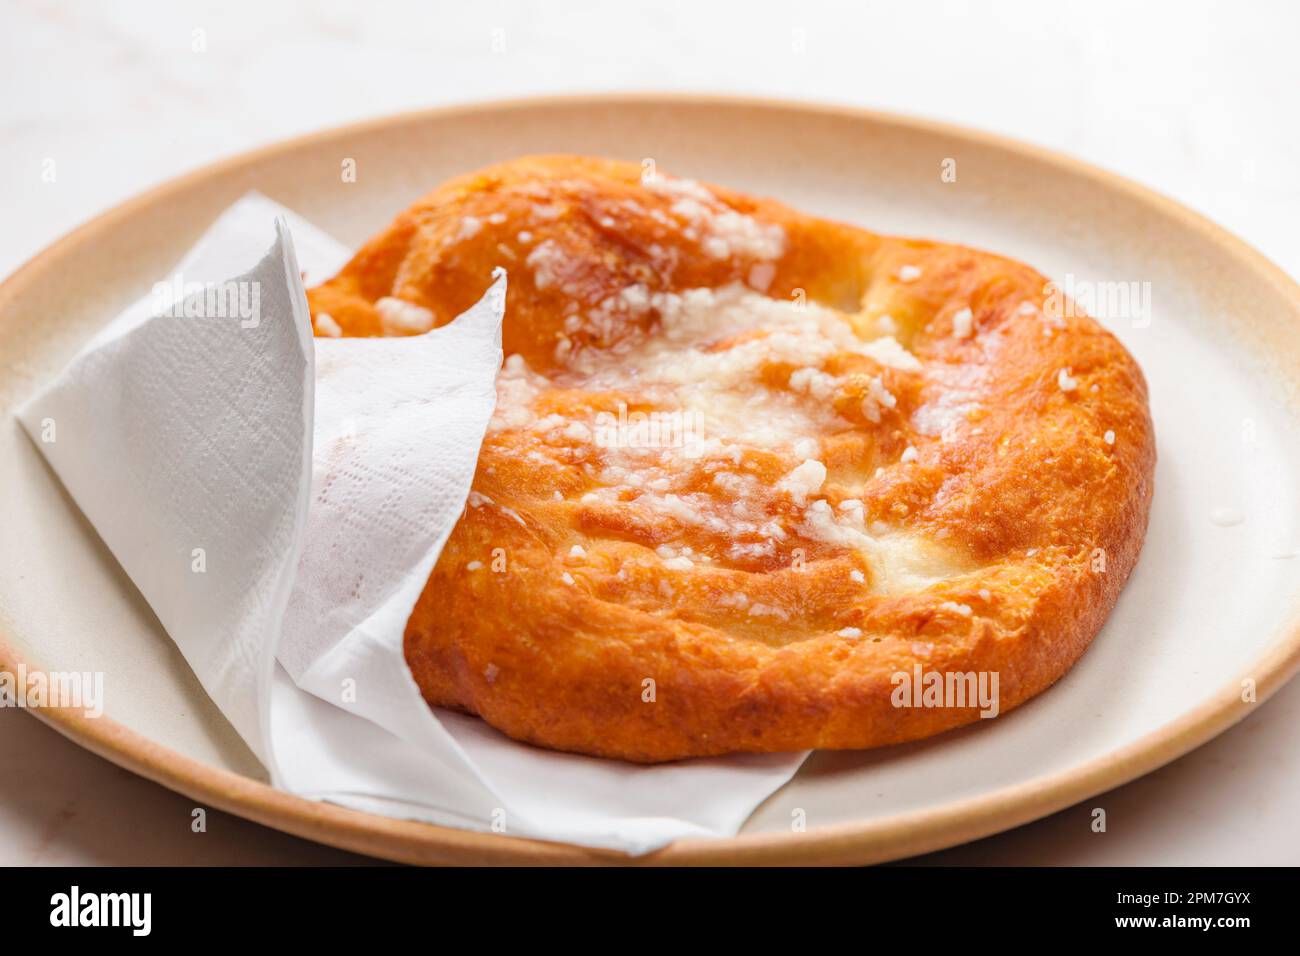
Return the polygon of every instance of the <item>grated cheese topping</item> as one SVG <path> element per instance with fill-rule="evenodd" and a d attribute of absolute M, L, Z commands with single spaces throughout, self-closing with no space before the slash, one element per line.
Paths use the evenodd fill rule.
<path fill-rule="evenodd" d="M 787 241 L 783 230 L 730 209 L 705 187 L 691 180 L 653 178 L 644 185 L 672 200 L 655 218 L 698 244 L 705 257 L 748 260 L 743 280 L 714 288 L 659 292 L 633 281 L 593 305 L 584 305 L 572 278 L 580 274 L 556 240 L 545 239 L 528 250 L 525 262 L 536 288 L 569 296 L 555 353 L 557 368 L 543 375 L 518 355 L 509 355 L 499 375 L 489 437 L 506 430 L 523 439 L 521 458 L 539 470 L 558 466 L 582 477 L 580 489 L 553 495 L 597 514 L 617 512 L 630 529 L 650 528 L 676 542 L 651 549 L 664 569 L 684 571 L 716 563 L 800 569 L 790 549 L 822 545 L 859 555 L 863 568 L 849 570 L 849 580 L 873 593 L 892 594 L 921 590 L 971 569 L 947 547 L 896 527 L 867 522 L 864 501 L 850 496 L 833 505 L 823 495 L 840 494 L 832 479 L 832 459 L 822 455 L 825 437 L 861 428 L 862 420 L 885 427 L 900 405 L 886 380 L 921 372 L 922 363 L 891 334 L 864 340 L 842 312 L 814 302 L 767 297 Z M 754 620 L 788 621 L 793 611 L 731 592 L 718 602 Z M 581 394 L 592 413 L 585 419 L 570 411 L 553 396 Z M 965 308 L 954 317 L 954 330 L 961 338 L 973 333 L 973 315 Z M 761 479 L 754 462 L 781 461 L 780 479 Z M 897 275 L 904 282 L 919 278 L 921 269 L 903 265 Z M 879 332 L 897 328 L 883 316 L 874 325 Z M 916 461 L 918 451 L 909 445 L 900 462 Z M 662 578 L 660 590 L 670 598 L 674 589 Z M 844 628 L 839 636 L 861 636 L 857 628 Z M 574 545 L 570 558 L 585 558 L 586 552 Z M 651 414 L 672 418 L 666 423 L 648 421 Z M 538 206 L 532 213 L 543 220 L 550 212 Z"/>

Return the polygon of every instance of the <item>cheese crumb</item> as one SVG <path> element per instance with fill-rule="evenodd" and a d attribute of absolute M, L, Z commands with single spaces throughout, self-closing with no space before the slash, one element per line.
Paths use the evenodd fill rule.
<path fill-rule="evenodd" d="M 728 594 L 721 597 L 718 602 L 723 607 L 743 609 L 747 607 L 749 603 L 748 596 L 743 592 L 736 591 Z"/>
<path fill-rule="evenodd" d="M 560 270 L 567 266 L 568 256 L 555 240 L 547 239 L 534 248 L 526 259 L 526 264 L 533 269 L 533 279 L 535 287 L 540 291 L 560 284 Z"/>
<path fill-rule="evenodd" d="M 919 267 L 912 265 L 902 265 L 898 271 L 898 278 L 904 282 L 911 282 L 917 280 L 922 275 L 922 271 Z"/>
<path fill-rule="evenodd" d="M 375 309 L 379 313 L 383 330 L 387 335 L 421 334 L 432 329 L 435 319 L 433 311 L 394 297 L 382 297 L 374 303 Z"/>
<path fill-rule="evenodd" d="M 891 335 L 886 335 L 861 345 L 859 349 L 860 353 L 886 366 L 906 371 L 919 371 L 922 367 L 920 361 Z"/>
<path fill-rule="evenodd" d="M 1057 383 L 1061 391 L 1067 392 L 1075 390 L 1078 385 L 1077 379 L 1073 378 L 1070 373 L 1070 368 L 1060 370 L 1058 374 Z"/>
<path fill-rule="evenodd" d="M 775 276 L 776 272 L 775 266 L 770 263 L 764 262 L 754 264 L 749 270 L 746 281 L 749 286 L 759 292 L 766 292 Z"/>
<path fill-rule="evenodd" d="M 1114 445 L 1115 441 L 1115 432 L 1112 430 L 1107 430 L 1104 435 L 1104 441 L 1109 445 Z"/>
<path fill-rule="evenodd" d="M 969 618 L 973 613 L 971 608 L 967 605 L 949 601 L 950 602 L 944 602 L 940 605 L 940 609 L 956 613 Z"/>
<path fill-rule="evenodd" d="M 882 379 L 878 376 L 873 376 L 868 381 L 868 395 L 864 398 L 861 406 L 864 416 L 873 423 L 880 423 L 882 416 L 882 407 L 892 409 L 897 406 L 897 398 L 884 385 Z"/>
<path fill-rule="evenodd" d="M 342 336 L 342 331 L 341 327 L 333 317 L 327 313 L 321 312 L 316 317 L 315 328 L 317 332 L 327 337 L 338 338 Z"/>
<path fill-rule="evenodd" d="M 968 338 L 972 336 L 974 331 L 973 314 L 971 308 L 963 308 L 952 317 L 953 333 L 957 338 Z"/>
<path fill-rule="evenodd" d="M 827 476 L 826 466 L 820 461 L 811 459 L 805 461 L 790 472 L 778 482 L 777 488 L 789 492 L 796 505 L 803 506 L 806 502 L 808 497 L 819 492 Z"/>
<path fill-rule="evenodd" d="M 861 637 L 862 633 L 861 629 L 854 627 L 845 627 L 837 632 L 837 636 L 848 638 L 857 638 Z"/>
<path fill-rule="evenodd" d="M 904 463 L 908 463 L 917 460 L 918 453 L 914 446 L 908 446 L 903 452 L 899 460 Z"/>

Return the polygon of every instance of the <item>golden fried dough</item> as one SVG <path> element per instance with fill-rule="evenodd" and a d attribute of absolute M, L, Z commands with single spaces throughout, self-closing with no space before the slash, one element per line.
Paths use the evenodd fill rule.
<path fill-rule="evenodd" d="M 1137 559 L 1147 523 L 1155 452 L 1144 377 L 1127 350 L 1091 319 L 1046 293 L 1046 279 L 1025 264 L 959 246 L 887 237 L 796 212 L 776 202 L 644 171 L 633 163 L 574 157 L 530 157 L 449 181 L 404 212 L 333 279 L 308 293 L 318 335 L 414 334 L 447 322 L 482 296 L 496 265 L 510 273 L 497 410 L 485 439 L 470 499 L 408 623 L 404 649 L 427 702 L 475 714 L 514 738 L 557 749 L 645 762 L 724 753 L 872 747 L 922 738 L 978 719 L 981 706 L 898 706 L 899 674 L 996 674 L 1000 713 L 1046 689 L 1079 658 L 1104 621 Z"/>

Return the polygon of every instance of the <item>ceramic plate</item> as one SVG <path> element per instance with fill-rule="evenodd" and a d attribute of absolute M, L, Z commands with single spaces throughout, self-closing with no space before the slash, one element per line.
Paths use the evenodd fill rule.
<path fill-rule="evenodd" d="M 1181 206 L 1111 174 L 1033 147 L 939 124 L 846 109 L 720 98 L 620 97 L 511 102 L 404 115 L 294 140 L 221 163 L 166 184 L 100 217 L 43 252 L 0 287 L 0 666 L 104 672 L 107 712 L 97 720 L 59 709 L 31 711 L 89 749 L 201 802 L 313 840 L 402 861 L 500 863 L 620 861 L 616 853 L 392 820 L 299 799 L 268 788 L 263 770 L 206 696 L 151 612 L 12 419 L 12 409 L 60 367 L 98 327 L 163 276 L 218 212 L 250 188 L 265 193 L 356 246 L 417 197 L 450 176 L 528 152 L 571 152 L 654 160 L 662 170 L 773 196 L 803 210 L 881 231 L 963 243 L 1025 260 L 1072 292 L 1131 349 L 1148 375 L 1159 452 L 1153 512 L 1142 560 L 1107 625 L 1078 665 L 1055 687 L 1011 714 L 927 741 L 870 752 L 814 754 L 791 783 L 765 801 L 735 839 L 674 843 L 641 863 L 872 862 L 933 850 L 1028 822 L 1148 772 L 1224 730 L 1279 687 L 1300 663 L 1300 525 L 1295 492 L 1300 480 L 1300 287 L 1245 244 Z M 341 181 L 344 161 L 356 161 L 356 182 Z"/>

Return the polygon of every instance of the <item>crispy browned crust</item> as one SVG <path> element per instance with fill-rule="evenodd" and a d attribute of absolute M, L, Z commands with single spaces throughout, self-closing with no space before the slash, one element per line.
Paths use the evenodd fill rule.
<path fill-rule="evenodd" d="M 913 593 L 875 593 L 871 566 L 860 553 L 791 532 L 771 556 L 669 569 L 653 550 L 669 541 L 700 554 L 722 553 L 715 531 L 587 499 L 601 450 L 581 445 L 549 449 L 561 465 L 542 469 L 524 457 L 535 438 L 522 429 L 494 430 L 485 441 L 473 489 L 494 505 L 466 508 L 407 626 L 406 658 L 429 704 L 472 712 L 514 738 L 557 749 L 649 762 L 727 753 L 873 747 L 926 737 L 978 719 L 978 707 L 894 707 L 892 676 L 903 671 L 998 672 L 1002 713 L 1049 687 L 1080 657 L 1107 617 L 1138 558 L 1148 519 L 1155 451 L 1143 374 L 1125 348 L 1091 319 L 1045 305 L 1045 278 L 1020 262 L 953 245 L 880 236 L 796 212 L 778 203 L 710 187 L 725 206 L 784 229 L 788 241 L 765 293 L 781 300 L 799 294 L 837 309 L 866 336 L 887 313 L 924 368 L 908 373 L 845 355 L 829 360 L 831 372 L 878 374 L 898 401 L 876 424 L 853 412 L 861 395 L 837 396 L 854 427 L 822 438 L 828 477 L 818 496 L 835 506 L 848 496 L 862 501 L 866 518 L 945 544 L 968 570 Z M 481 297 L 494 266 L 510 271 L 503 344 L 542 372 L 563 372 L 555 345 L 567 334 L 577 348 L 601 345 L 564 326 L 567 306 L 593 309 L 632 282 L 665 293 L 746 281 L 754 262 L 742 255 L 708 256 L 670 213 L 673 198 L 645 188 L 636 164 L 576 157 L 536 157 L 503 164 L 448 182 L 404 212 L 336 277 L 308 294 L 314 317 L 328 312 L 347 336 L 383 334 L 374 301 L 389 295 L 426 307 L 443 324 Z M 944 437 L 918 432 L 910 413 L 956 388 L 976 406 Z M 583 420 L 611 407 L 611 394 L 556 388 L 537 397 L 539 409 Z M 772 488 L 800 459 L 748 450 L 739 468 Z M 563 282 L 536 284 L 527 253 L 549 238 L 562 250 Z M 761 507 L 794 530 L 801 509 L 775 493 Z M 752 603 L 787 609 L 787 619 L 748 614 L 723 600 L 739 591 Z M 614 337 L 655 333 L 654 310 L 615 329 Z M 956 335 L 953 316 L 969 306 L 974 334 Z M 702 470 L 683 491 L 716 492 Z M 462 239 L 465 216 L 482 226 Z M 902 266 L 919 267 L 920 276 L 904 282 Z"/>

